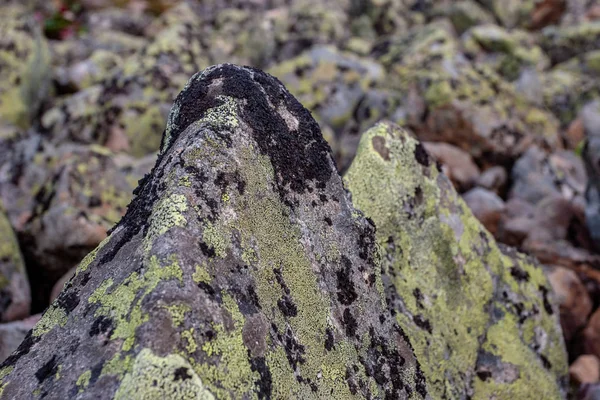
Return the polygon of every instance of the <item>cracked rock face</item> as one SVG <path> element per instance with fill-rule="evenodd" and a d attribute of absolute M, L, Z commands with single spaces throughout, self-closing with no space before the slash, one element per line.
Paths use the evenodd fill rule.
<path fill-rule="evenodd" d="M 18 349 L 0 366 L 0 394 L 9 398 L 327 398 L 487 398 L 517 394 L 521 397 L 560 398 L 564 392 L 566 360 L 560 329 L 548 285 L 540 269 L 524 257 L 496 245 L 435 166 L 420 143 L 395 126 L 382 123 L 366 133 L 346 178 L 356 209 L 333 163 L 331 152 L 309 112 L 276 79 L 256 69 L 223 63 L 195 75 L 177 98 L 169 116 L 156 166 L 140 183 L 126 214 L 105 240 L 81 262 L 76 273 Z"/>

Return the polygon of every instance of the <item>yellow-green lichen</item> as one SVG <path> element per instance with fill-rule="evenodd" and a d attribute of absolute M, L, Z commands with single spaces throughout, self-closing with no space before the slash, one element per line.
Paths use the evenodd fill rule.
<path fill-rule="evenodd" d="M 58 305 L 52 304 L 46 311 L 38 322 L 33 329 L 33 336 L 38 337 L 48 332 L 57 326 L 64 326 L 67 321 L 67 315 L 64 309 Z"/>
<path fill-rule="evenodd" d="M 115 322 L 115 326 L 111 338 L 124 340 L 122 348 L 125 352 L 131 349 L 135 341 L 135 330 L 150 318 L 142 311 L 142 304 L 144 297 L 153 291 L 160 282 L 172 279 L 182 280 L 182 271 L 175 257 L 170 258 L 170 264 L 161 264 L 156 256 L 152 256 L 145 268 L 138 272 L 134 272 L 116 286 L 112 278 L 105 281 L 88 298 L 88 302 L 92 304 L 100 304 L 94 316 L 102 315 L 111 317 Z"/>
<path fill-rule="evenodd" d="M 77 267 L 76 271 L 76 275 L 83 272 L 87 270 L 91 263 L 95 260 L 98 253 L 108 242 L 110 238 L 110 236 L 109 236 L 103 240 L 98 246 L 84 257 Z"/>
<path fill-rule="evenodd" d="M 178 226 L 185 226 L 187 220 L 183 214 L 188 208 L 186 196 L 179 194 L 172 194 L 161 199 L 155 207 L 149 219 L 149 227 L 148 232 L 145 238 L 145 247 L 146 251 L 149 251 L 155 239 L 164 234 L 173 227 Z"/>
<path fill-rule="evenodd" d="M 173 354 L 163 357 L 156 355 L 148 348 L 144 348 L 137 355 L 131 369 L 123 378 L 115 395 L 115 400 L 136 398 L 151 399 L 211 400 L 215 398 L 194 371 L 190 363 L 180 356 Z"/>
<path fill-rule="evenodd" d="M 81 374 L 78 378 L 76 382 L 76 384 L 78 388 L 78 392 L 81 393 L 86 389 L 89 384 L 89 383 L 91 376 L 91 370 L 87 370 Z"/>
<path fill-rule="evenodd" d="M 186 304 L 173 304 L 175 305 L 162 306 L 170 313 L 173 324 L 176 327 L 181 326 L 184 321 L 184 317 L 185 313 L 191 311 L 191 307 Z"/>

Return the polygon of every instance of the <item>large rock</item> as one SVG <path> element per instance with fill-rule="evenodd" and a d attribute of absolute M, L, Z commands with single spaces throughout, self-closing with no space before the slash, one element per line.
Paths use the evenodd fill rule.
<path fill-rule="evenodd" d="M 353 196 L 353 203 L 373 220 L 377 227 L 376 238 L 382 252 L 382 281 L 388 306 L 410 339 L 427 381 L 431 398 L 561 398 L 564 394 L 567 372 L 567 362 L 556 308 L 552 306 L 551 288 L 542 271 L 534 262 L 510 249 L 496 245 L 492 237 L 475 218 L 444 175 L 440 174 L 420 143 L 399 127 L 383 122 L 364 134 L 355 159 L 346 176 L 347 185 Z"/>
<path fill-rule="evenodd" d="M 231 398 L 333 397 L 427 397 L 426 381 L 408 340 L 398 322 L 389 315 L 382 297 L 373 225 L 352 207 L 318 127 L 310 115 L 276 80 L 257 70 L 221 64 L 193 77 L 176 101 L 163 138 L 162 150 L 153 172 L 143 181 L 126 215 L 107 239 L 81 263 L 75 276 L 15 353 L 5 361 L 0 373 L 4 397 L 38 397 L 149 398 Z"/>
<path fill-rule="evenodd" d="M 43 38 L 39 27 L 25 7 L 18 5 L 3 5 L 0 17 L 0 138 L 8 137 L 17 135 L 20 130 L 30 126 L 50 88 L 50 57 L 47 43 Z"/>
<path fill-rule="evenodd" d="M 0 321 L 5 322 L 23 318 L 29 315 L 31 300 L 30 290 L 27 275 L 17 240 L 0 202 Z"/>

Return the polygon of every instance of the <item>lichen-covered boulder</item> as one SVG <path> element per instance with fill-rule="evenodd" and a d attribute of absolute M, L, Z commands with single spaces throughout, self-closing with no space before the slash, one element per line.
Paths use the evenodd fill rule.
<path fill-rule="evenodd" d="M 21 129 L 25 129 L 30 126 L 50 88 L 50 55 L 47 44 L 42 35 L 39 27 L 25 7 L 18 5 L 5 5 L 0 16 L 0 138 L 16 136 Z"/>
<path fill-rule="evenodd" d="M 479 63 L 489 65 L 497 72 L 508 80 L 512 81 L 518 78 L 522 71 L 527 68 L 531 68 L 541 71 L 549 66 L 549 60 L 540 47 L 536 45 L 535 36 L 523 30 L 516 29 L 509 31 L 492 24 L 484 24 L 474 27 L 461 37 L 461 41 L 467 55 Z"/>
<path fill-rule="evenodd" d="M 80 263 L 76 274 L 18 349 L 0 367 L 0 392 L 7 398 L 334 398 L 429 398 L 427 386 L 406 334 L 386 306 L 376 248 L 375 227 L 351 204 L 319 128 L 310 115 L 277 80 L 258 70 L 221 64 L 194 76 L 174 103 L 162 142 L 161 152 L 152 173 L 142 181 L 127 213 L 108 238 Z"/>
<path fill-rule="evenodd" d="M 572 26 L 562 27 L 551 26 L 544 29 L 541 44 L 550 57 L 553 63 L 560 63 L 580 54 L 595 50 L 600 50 L 600 21 L 595 21 L 578 24 Z"/>
<path fill-rule="evenodd" d="M 484 165 L 492 159 L 499 161 L 512 160 L 523 152 L 533 143 L 554 148 L 561 148 L 557 119 L 542 107 L 529 101 L 489 65 L 472 61 L 461 52 L 459 42 L 451 26 L 442 21 L 414 29 L 405 34 L 384 40 L 375 47 L 374 51 L 388 71 L 386 85 L 406 95 L 398 113 L 404 117 L 393 122 L 403 122 L 415 130 L 421 139 L 431 141 L 443 141 L 463 148 Z"/>
<path fill-rule="evenodd" d="M 404 130 L 389 123 L 381 123 L 364 134 L 354 161 L 345 177 L 354 204 L 375 222 L 377 228 L 376 239 L 382 253 L 382 281 L 388 306 L 398 323 L 409 337 L 427 381 L 431 398 L 483 399 L 502 398 L 528 398 L 561 399 L 565 394 L 567 375 L 567 361 L 556 308 L 552 304 L 551 288 L 541 268 L 521 254 L 496 244 L 493 238 L 478 222 L 444 175 L 440 174 L 421 144 Z"/>
<path fill-rule="evenodd" d="M 26 317 L 29 314 L 31 302 L 30 288 L 25 267 L 16 237 L 0 203 L 0 321 L 4 322 L 11 321 Z"/>

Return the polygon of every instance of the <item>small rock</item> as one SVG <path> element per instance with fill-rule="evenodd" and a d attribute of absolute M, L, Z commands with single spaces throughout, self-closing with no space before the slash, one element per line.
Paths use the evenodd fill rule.
<path fill-rule="evenodd" d="M 517 217 L 500 222 L 495 237 L 501 242 L 508 245 L 516 247 L 520 247 L 524 240 L 527 238 L 532 227 L 532 219 L 524 217 Z"/>
<path fill-rule="evenodd" d="M 583 340 L 583 352 L 589 354 L 593 354 L 600 357 L 600 308 L 593 313 L 586 326 L 583 332 L 582 338 Z"/>
<path fill-rule="evenodd" d="M 507 174 L 506 169 L 501 166 L 494 166 L 484 171 L 479 177 L 476 182 L 476 185 L 494 192 L 498 194 L 499 192 L 503 190 L 506 184 L 507 180 Z"/>
<path fill-rule="evenodd" d="M 476 179 L 480 175 L 480 171 L 470 155 L 463 150 L 453 145 L 441 142 L 425 142 L 423 144 L 428 153 L 442 165 L 442 170 L 452 181 L 458 190 L 465 190 L 471 187 Z"/>
<path fill-rule="evenodd" d="M 4 361 L 20 344 L 28 333 L 40 319 L 41 314 L 37 314 L 26 319 L 8 323 L 0 324 L 0 362 Z"/>
<path fill-rule="evenodd" d="M 589 384 L 598 382 L 600 379 L 600 359 L 594 355 L 583 355 L 578 357 L 576 361 L 569 368 L 570 377 L 572 382 L 578 384 Z"/>
<path fill-rule="evenodd" d="M 565 339 L 569 342 L 578 330 L 585 325 L 592 310 L 592 303 L 589 294 L 576 273 L 571 270 L 558 266 L 552 268 L 548 274 L 548 278 L 554 291 L 557 301 L 559 304 L 561 325 Z"/>
<path fill-rule="evenodd" d="M 474 188 L 465 194 L 463 198 L 477 219 L 493 234 L 496 232 L 501 215 L 505 205 L 503 200 L 496 194 L 488 190 L 481 188 Z"/>

